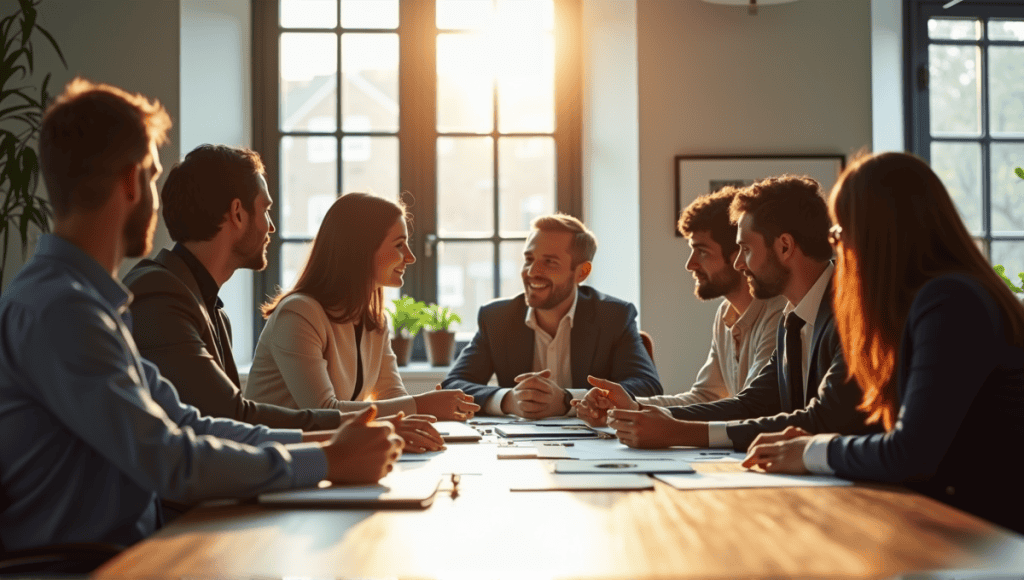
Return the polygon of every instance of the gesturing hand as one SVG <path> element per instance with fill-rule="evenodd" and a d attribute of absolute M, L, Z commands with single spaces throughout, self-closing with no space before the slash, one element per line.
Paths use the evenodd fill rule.
<path fill-rule="evenodd" d="M 352 484 L 362 484 L 375 483 L 393 469 L 394 463 L 401 454 L 403 443 L 401 437 L 395 435 L 392 424 L 374 421 L 377 411 L 376 405 L 372 405 L 359 413 L 352 419 L 342 424 L 328 442 L 321 444 L 328 461 L 327 479 L 335 483 Z"/>
<path fill-rule="evenodd" d="M 480 406 L 474 403 L 472 396 L 464 394 L 462 390 L 454 389 L 443 390 L 439 383 L 433 391 L 422 393 L 413 397 L 416 403 L 418 414 L 432 415 L 439 420 L 447 420 L 464 421 L 473 417 L 475 413 L 480 410 Z"/>
<path fill-rule="evenodd" d="M 571 403 L 577 408 L 577 414 L 584 422 L 593 427 L 604 426 L 607 421 L 607 410 L 614 409 L 639 410 L 639 404 L 631 398 L 620 384 L 588 375 L 588 382 L 593 386 L 581 400 L 575 399 Z"/>
<path fill-rule="evenodd" d="M 666 409 L 659 407 L 645 407 L 638 411 L 618 409 L 608 410 L 608 425 L 616 430 L 616 435 L 623 444 L 636 448 L 663 448 L 675 445 L 707 445 L 706 435 L 703 442 L 691 439 L 688 427 L 693 424 L 675 419 Z"/>
<path fill-rule="evenodd" d="M 392 424 L 396 432 L 405 442 L 404 451 L 410 453 L 420 453 L 445 449 L 443 438 L 431 423 L 437 420 L 434 416 L 417 414 L 406 416 L 400 411 L 397 415 L 381 418 L 380 421 L 386 421 Z"/>
<path fill-rule="evenodd" d="M 548 368 L 537 372 L 524 373 L 515 377 L 516 385 L 503 399 L 501 406 L 504 413 L 511 414 L 530 419 L 536 419 L 567 414 L 569 410 L 565 404 L 565 391 L 551 380 L 551 372 Z"/>

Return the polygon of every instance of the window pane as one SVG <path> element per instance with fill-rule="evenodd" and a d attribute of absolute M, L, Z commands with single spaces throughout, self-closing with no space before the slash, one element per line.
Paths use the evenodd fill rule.
<path fill-rule="evenodd" d="M 533 37 L 520 38 L 517 50 L 495 50 L 496 61 L 494 67 L 498 71 L 499 93 L 499 131 L 504 132 L 552 132 L 554 128 L 554 39 L 552 33 L 545 33 Z"/>
<path fill-rule="evenodd" d="M 486 39 L 478 35 L 456 34 L 440 34 L 437 40 L 437 71 L 438 77 L 437 100 L 437 120 L 439 132 L 466 132 L 489 133 L 493 128 L 494 101 L 493 94 L 494 83 L 493 68 Z"/>
<path fill-rule="evenodd" d="M 499 174 L 500 224 L 502 236 L 527 235 L 532 219 L 541 215 L 553 213 L 556 201 L 555 145 L 552 137 L 504 137 L 499 139 Z"/>
<path fill-rule="evenodd" d="M 988 36 L 990 40 L 1024 41 L 1024 20 L 991 20 L 988 24 Z"/>
<path fill-rule="evenodd" d="M 337 2 L 333 0 L 281 0 L 280 9 L 280 23 L 283 28 L 334 28 L 337 21 Z"/>
<path fill-rule="evenodd" d="M 524 291 L 521 274 L 524 263 L 523 251 L 526 241 L 520 240 L 502 242 L 500 246 L 500 255 L 501 297 L 513 297 Z"/>
<path fill-rule="evenodd" d="M 436 7 L 436 25 L 438 29 L 457 29 L 464 30 L 484 28 L 493 20 L 493 0 L 437 0 Z"/>
<path fill-rule="evenodd" d="M 345 192 L 358 191 L 375 193 L 388 199 L 397 200 L 399 191 L 399 164 L 398 157 L 399 145 L 397 137 L 343 137 L 342 142 L 343 168 L 342 188 Z"/>
<path fill-rule="evenodd" d="M 990 131 L 994 134 L 1024 134 L 1024 47 L 991 46 L 989 50 L 989 73 L 990 105 L 989 109 Z"/>
<path fill-rule="evenodd" d="M 493 142 L 491 137 L 440 137 L 437 141 L 437 221 L 439 236 L 490 236 L 494 233 L 493 214 L 494 203 L 493 174 Z"/>
<path fill-rule="evenodd" d="M 1005 269 L 1005 274 L 1016 287 L 1024 287 L 1021 279 L 1020 274 L 1024 273 L 1024 242 L 1016 241 L 1008 242 L 992 241 L 991 265 L 1003 265 Z"/>
<path fill-rule="evenodd" d="M 928 20 L 928 28 L 929 38 L 933 39 L 956 40 L 976 40 L 980 39 L 981 28 L 979 20 L 969 19 L 939 19 L 933 18 Z"/>
<path fill-rule="evenodd" d="M 393 29 L 398 27 L 399 15 L 398 0 L 341 0 L 341 26 L 345 28 L 370 28 Z"/>
<path fill-rule="evenodd" d="M 475 332 L 478 308 L 494 298 L 494 267 L 493 244 L 489 242 L 442 242 L 437 245 L 438 266 L 437 277 L 438 283 L 437 304 L 450 307 L 461 317 L 462 321 L 456 328 L 461 332 Z"/>
<path fill-rule="evenodd" d="M 953 133 L 975 135 L 980 135 L 979 89 L 977 76 L 979 56 L 979 47 L 968 46 L 930 45 L 929 50 L 929 75 L 930 129 L 932 134 L 948 134 Z"/>
<path fill-rule="evenodd" d="M 1024 144 L 992 144 L 991 149 L 991 178 L 992 228 L 994 232 L 1005 232 L 1017 235 L 1024 234 L 1024 181 L 1014 174 L 1015 167 L 1024 166 Z"/>
<path fill-rule="evenodd" d="M 280 202 L 281 207 L 279 228 L 282 236 L 311 237 L 315 235 L 326 212 L 337 196 L 336 175 L 337 141 L 335 137 L 298 137 L 284 136 L 281 141 L 281 183 Z"/>
<path fill-rule="evenodd" d="M 554 31 L 554 4 L 552 0 L 497 0 L 496 20 L 501 24 L 501 28 L 518 32 L 531 29 L 535 30 Z"/>
<path fill-rule="evenodd" d="M 290 289 L 295 283 L 299 274 L 307 261 L 311 244 L 307 242 L 283 242 L 281 248 L 281 271 L 280 286 L 285 289 Z"/>
<path fill-rule="evenodd" d="M 399 107 L 398 102 L 398 34 L 342 34 L 342 73 L 344 82 L 342 88 L 343 130 L 347 132 L 376 131 L 392 132 L 398 130 Z"/>
<path fill-rule="evenodd" d="M 337 126 L 336 114 L 337 100 L 337 35 L 330 33 L 283 33 L 281 37 L 280 66 L 280 117 L 282 131 L 334 131 Z"/>
<path fill-rule="evenodd" d="M 982 235 L 981 158 L 981 149 L 978 143 L 953 143 L 931 142 L 931 166 L 940 178 L 952 197 L 967 228 L 974 235 Z"/>

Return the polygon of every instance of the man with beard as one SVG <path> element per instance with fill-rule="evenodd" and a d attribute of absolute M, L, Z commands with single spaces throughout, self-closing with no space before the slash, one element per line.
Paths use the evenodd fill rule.
<path fill-rule="evenodd" d="M 232 351 L 231 326 L 217 292 L 238 268 L 261 270 L 267 266 L 266 253 L 274 227 L 268 213 L 272 202 L 264 175 L 264 167 L 257 152 L 220 145 L 200 145 L 172 168 L 161 192 L 164 220 L 175 245 L 171 250 L 163 249 L 154 259 L 141 261 L 123 279 L 135 296 L 131 306 L 134 338 L 143 357 L 153 362 L 176 387 L 182 402 L 195 406 L 205 414 L 276 428 L 297 428 L 307 430 L 333 429 L 339 426 L 343 415 L 335 409 L 296 410 L 244 399 Z"/>
<path fill-rule="evenodd" d="M 510 299 L 499 299 L 481 307 L 478 317 L 478 331 L 442 384 L 443 388 L 459 389 L 472 396 L 485 413 L 496 415 L 509 414 L 531 419 L 565 415 L 573 411 L 570 401 L 583 396 L 589 387 L 588 375 L 620 383 L 623 389 L 634 396 L 652 396 L 662 394 L 662 389 L 655 368 L 641 341 L 635 320 L 637 312 L 633 305 L 580 285 L 589 275 L 597 245 L 595 237 L 578 219 L 568 215 L 557 214 L 537 218 L 531 223 L 532 231 L 526 242 L 522 272 L 524 293 Z M 497 387 L 486 385 L 493 375 L 497 376 Z"/>
<path fill-rule="evenodd" d="M 324 478 L 340 483 L 374 483 L 391 470 L 403 446 L 390 424 L 373 423 L 374 406 L 321 441 L 296 430 L 272 429 L 206 416 L 179 400 L 173 385 L 139 354 L 129 330 L 131 294 L 115 277 L 123 259 L 149 253 L 156 222 L 156 182 L 161 171 L 157 147 L 164 142 L 171 121 L 162 105 L 116 88 L 75 78 L 47 110 L 42 119 L 39 142 L 42 171 L 55 220 L 54 233 L 41 236 L 36 252 L 0 297 L 0 442 L 3 506 L 0 512 L 0 544 L 6 550 L 26 549 L 56 543 L 105 542 L 128 545 L 148 536 L 163 523 L 159 497 L 186 503 L 224 497 L 250 497 L 266 491 L 314 486 Z"/>
<path fill-rule="evenodd" d="M 615 429 L 620 440 L 630 447 L 657 448 L 679 445 L 702 447 L 730 447 L 743 452 L 760 433 L 771 433 L 794 427 L 794 432 L 832 432 L 850 434 L 865 431 L 866 414 L 858 409 L 862 394 L 856 383 L 849 380 L 832 308 L 832 253 L 828 238 L 830 221 L 819 184 L 808 176 L 786 176 L 765 179 L 737 193 L 730 207 L 730 221 L 736 224 L 739 250 L 733 266 L 747 277 L 752 295 L 763 300 L 783 295 L 787 301 L 777 333 L 777 346 L 767 366 L 738 395 L 717 401 L 669 408 L 642 406 L 640 410 L 614 409 L 608 411 L 608 425 Z"/>
<path fill-rule="evenodd" d="M 590 381 L 594 386 L 581 401 L 576 401 L 578 416 L 594 427 L 606 425 L 606 410 L 613 408 L 638 410 L 640 405 L 679 406 L 712 401 L 735 395 L 749 385 L 768 363 L 776 345 L 776 330 L 787 299 L 781 296 L 765 299 L 752 297 L 745 279 L 732 265 L 738 254 L 739 248 L 736 242 L 737 226 L 729 222 L 729 207 L 739 190 L 729 185 L 718 192 L 698 197 L 682 213 L 676 228 L 688 239 L 691 252 L 686 266 L 696 281 L 694 294 L 703 301 L 724 297 L 716 313 L 710 351 L 691 388 L 685 393 L 633 399 L 618 384 L 595 378 Z"/>

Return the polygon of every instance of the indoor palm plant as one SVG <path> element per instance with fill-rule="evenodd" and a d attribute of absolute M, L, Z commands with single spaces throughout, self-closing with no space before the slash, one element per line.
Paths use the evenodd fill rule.
<path fill-rule="evenodd" d="M 425 343 L 429 361 L 432 366 L 446 366 L 450 365 L 454 356 L 455 340 L 455 334 L 450 329 L 452 324 L 461 322 L 461 318 L 448 307 L 441 307 L 437 304 L 432 304 L 423 310 L 424 315 L 423 324 L 427 329 Z"/>
<path fill-rule="evenodd" d="M 40 174 L 39 159 L 35 148 L 43 115 L 49 96 L 47 91 L 50 75 L 46 75 L 38 88 L 30 82 L 34 69 L 36 53 L 33 41 L 41 35 L 55 51 L 66 68 L 67 64 L 53 36 L 38 24 L 36 7 L 41 0 L 19 0 L 17 11 L 0 19 L 0 41 L 3 53 L 0 59 L 0 195 L 2 199 L 0 203 L 0 283 L 4 279 L 12 233 L 16 233 L 20 241 L 23 254 L 27 252 L 30 231 L 33 227 L 44 232 L 48 231 L 52 212 L 47 200 L 36 194 Z"/>
<path fill-rule="evenodd" d="M 391 346 L 396 356 L 398 366 L 404 366 L 408 364 L 411 351 L 412 340 L 424 324 L 426 306 L 423 302 L 415 300 L 407 295 L 392 301 L 394 308 L 387 308 L 392 328 Z"/>

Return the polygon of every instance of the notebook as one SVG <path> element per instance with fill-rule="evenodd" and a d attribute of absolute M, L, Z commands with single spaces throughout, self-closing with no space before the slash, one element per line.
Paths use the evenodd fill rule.
<path fill-rule="evenodd" d="M 381 479 L 377 485 L 334 485 L 320 488 L 293 490 L 267 493 L 257 496 L 260 504 L 316 507 L 390 509 L 422 509 L 431 505 L 442 478 L 439 473 L 401 472 L 396 471 Z"/>
<path fill-rule="evenodd" d="M 446 442 L 467 442 L 480 441 L 483 437 L 478 431 L 466 423 L 455 421 L 438 421 L 432 424 Z"/>

